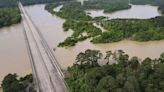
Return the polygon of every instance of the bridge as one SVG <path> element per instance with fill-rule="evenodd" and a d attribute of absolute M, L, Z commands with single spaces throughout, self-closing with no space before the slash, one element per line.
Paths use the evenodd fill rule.
<path fill-rule="evenodd" d="M 18 5 L 21 12 L 21 15 L 23 19 L 23 22 L 24 30 L 23 30 L 27 47 L 30 59 L 30 63 L 31 63 L 32 70 L 35 86 L 37 92 L 68 92 L 64 82 L 64 75 L 59 64 L 58 63 L 52 51 L 48 45 L 46 41 L 43 36 L 39 30 L 35 25 L 30 18 L 28 14 L 21 3 L 19 1 Z"/>

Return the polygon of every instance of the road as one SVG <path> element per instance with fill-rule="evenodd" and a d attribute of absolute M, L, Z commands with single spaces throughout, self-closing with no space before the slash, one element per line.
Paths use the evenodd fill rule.
<path fill-rule="evenodd" d="M 24 30 L 25 42 L 26 40 L 27 48 L 29 53 L 30 61 L 33 73 L 33 76 L 37 92 L 68 92 L 64 82 L 64 76 L 60 67 L 60 66 L 57 61 L 52 51 L 49 47 L 47 43 L 41 33 L 38 29 L 34 24 L 30 18 L 26 11 L 20 2 L 19 3 L 19 9 L 20 9 L 23 20 Z"/>

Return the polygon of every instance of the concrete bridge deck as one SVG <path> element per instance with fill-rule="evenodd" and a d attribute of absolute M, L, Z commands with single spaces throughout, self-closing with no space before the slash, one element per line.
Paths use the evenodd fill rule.
<path fill-rule="evenodd" d="M 36 26 L 35 26 L 30 18 L 27 13 L 22 4 L 19 1 L 19 9 L 20 9 L 23 20 L 24 30 L 23 29 L 24 33 L 25 39 L 27 46 L 30 58 L 33 74 L 34 79 L 36 87 L 37 92 L 68 92 L 64 82 L 64 76 L 61 69 L 59 64 L 58 63 L 56 59 L 44 38 Z"/>

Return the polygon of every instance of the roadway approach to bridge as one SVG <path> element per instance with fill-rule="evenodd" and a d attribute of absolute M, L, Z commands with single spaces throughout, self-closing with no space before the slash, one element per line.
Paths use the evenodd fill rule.
<path fill-rule="evenodd" d="M 41 33 L 35 25 L 30 18 L 30 17 L 26 11 L 21 3 L 22 2 L 18 2 L 18 5 L 21 12 L 21 14 L 23 21 L 24 30 L 23 30 L 27 47 L 30 59 L 34 81 L 36 91 L 39 92 L 68 92 L 67 88 L 64 81 L 64 75 L 59 64 L 58 63 L 52 51 L 48 45 L 46 41 Z"/>

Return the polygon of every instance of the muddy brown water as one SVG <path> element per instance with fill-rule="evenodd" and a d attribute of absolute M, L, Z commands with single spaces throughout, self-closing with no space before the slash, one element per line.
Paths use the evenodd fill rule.
<path fill-rule="evenodd" d="M 114 51 L 115 50 L 121 49 L 123 50 L 132 57 L 133 56 L 137 56 L 142 59 L 146 57 L 157 58 L 158 58 L 160 54 L 164 51 L 164 40 L 159 41 L 139 42 L 125 40 L 118 42 L 114 43 L 102 44 L 96 44 L 96 45 L 89 42 L 89 39 L 78 43 L 77 44 L 76 46 L 68 48 L 59 48 L 57 47 L 58 43 L 64 41 L 64 39 L 72 34 L 72 31 L 66 32 L 63 31 L 62 25 L 65 21 L 65 20 L 55 16 L 56 15 L 53 16 L 45 10 L 44 9 L 44 5 L 32 5 L 34 6 L 29 6 L 25 7 L 25 8 L 29 14 L 33 21 L 42 33 L 43 34 L 51 49 L 55 48 L 56 49 L 54 53 L 58 61 L 63 69 L 65 69 L 69 66 L 70 66 L 74 63 L 76 55 L 80 52 L 84 51 L 87 49 L 93 49 L 100 50 L 103 52 L 110 50 Z M 24 39 L 23 32 L 23 28 L 21 24 L 16 24 L 18 25 L 13 25 L 10 27 L 1 28 L 0 31 L 0 80 L 2 80 L 5 75 L 9 73 L 16 73 L 21 76 L 31 73 L 31 69 L 27 51 Z M 155 16 L 153 17 L 158 16 L 158 14 L 154 15 L 154 13 L 159 13 L 157 12 L 153 12 L 151 13 Z M 141 15 L 145 18 L 144 15 L 146 16 L 145 14 Z M 147 7 L 149 6 L 145 6 L 143 7 Z M 146 10 L 144 11 L 148 11 L 150 10 Z M 147 9 L 149 8 L 144 8 Z"/>

